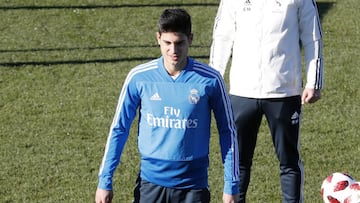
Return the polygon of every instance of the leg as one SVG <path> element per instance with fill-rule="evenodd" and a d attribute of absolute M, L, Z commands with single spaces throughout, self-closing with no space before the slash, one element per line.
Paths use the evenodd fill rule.
<path fill-rule="evenodd" d="M 262 117 L 262 113 L 258 105 L 258 100 L 241 97 L 230 95 L 230 98 L 232 103 L 235 121 L 237 129 L 238 135 L 240 171 L 240 193 L 239 202 L 244 203 L 246 199 L 246 194 L 247 190 L 250 180 L 252 161 L 256 144 L 257 136 Z"/>
<path fill-rule="evenodd" d="M 301 107 L 300 95 L 295 97 L 293 97 L 278 99 L 273 99 L 263 100 L 264 113 L 268 122 L 272 137 L 272 139 L 280 165 L 280 175 L 283 198 L 283 202 L 289 203 L 292 202 L 302 202 L 303 200 L 302 192 L 303 182 L 303 167 L 300 155 L 300 135 Z"/>
<path fill-rule="evenodd" d="M 169 203 L 209 203 L 210 201 L 210 193 L 208 189 L 206 188 L 202 189 L 169 189 L 169 194 L 171 194 L 171 196 Z"/>
<path fill-rule="evenodd" d="M 210 193 L 207 188 L 201 189 L 180 189 L 168 188 L 150 183 L 149 181 L 140 180 L 140 185 L 139 190 L 140 194 L 139 203 L 210 203 Z"/>
<path fill-rule="evenodd" d="M 167 192 L 167 188 L 157 185 L 154 184 L 144 180 L 140 180 L 140 186 L 139 190 L 140 194 L 140 198 L 139 203 L 163 203 L 168 202 Z"/>

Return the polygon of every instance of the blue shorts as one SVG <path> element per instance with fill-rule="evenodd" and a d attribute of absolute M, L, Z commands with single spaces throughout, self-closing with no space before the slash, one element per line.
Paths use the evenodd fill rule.
<path fill-rule="evenodd" d="M 151 183 L 138 177 L 134 191 L 134 199 L 133 203 L 210 203 L 210 193 L 208 188 L 200 189 L 182 189 L 168 188 Z"/>

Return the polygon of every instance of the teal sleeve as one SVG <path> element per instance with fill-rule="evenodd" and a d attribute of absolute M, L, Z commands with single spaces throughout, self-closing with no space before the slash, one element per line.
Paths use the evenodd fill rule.
<path fill-rule="evenodd" d="M 98 187 L 102 189 L 108 190 L 112 190 L 112 178 L 115 171 L 120 162 L 120 157 L 128 137 L 131 124 L 136 114 L 136 111 L 139 104 L 140 100 L 137 96 L 136 86 L 135 83 L 128 79 L 129 77 L 126 79 L 121 92 L 119 98 L 116 110 L 113 121 L 111 125 L 105 149 L 105 151 L 98 175 Z"/>
<path fill-rule="evenodd" d="M 219 74 L 215 88 L 215 96 L 213 108 L 218 130 L 219 134 L 219 139 L 221 150 L 222 157 L 222 161 L 224 166 L 224 193 L 229 194 L 235 194 L 239 193 L 239 154 L 238 149 L 237 134 L 230 99 L 226 90 L 224 82 L 221 76 Z"/>

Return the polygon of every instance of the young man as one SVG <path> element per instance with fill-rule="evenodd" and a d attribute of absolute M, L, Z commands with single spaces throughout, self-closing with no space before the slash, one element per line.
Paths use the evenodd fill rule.
<path fill-rule="evenodd" d="M 224 75 L 229 57 L 232 53 L 232 60 L 230 72 L 230 97 L 234 111 L 234 115 L 238 132 L 240 171 L 240 202 L 245 202 L 246 193 L 250 179 L 250 171 L 259 128 L 263 115 L 265 115 L 271 132 L 273 144 L 280 163 L 280 174 L 283 202 L 303 202 L 302 188 L 304 179 L 299 147 L 301 112 L 302 103 L 313 103 L 319 99 L 323 83 L 322 39 L 321 30 L 316 4 L 314 0 L 222 0 L 214 23 L 213 38 L 210 56 L 210 65 Z M 302 89 L 303 82 L 302 75 L 302 59 L 299 41 L 301 41 L 304 52 L 306 81 L 303 91 Z"/>
<path fill-rule="evenodd" d="M 212 110 L 215 116 L 219 133 L 220 144 L 224 166 L 224 180 L 223 201 L 227 203 L 234 202 L 234 195 L 238 193 L 238 159 L 237 138 L 230 101 L 227 95 L 224 82 L 219 72 L 187 56 L 193 37 L 191 30 L 191 19 L 188 13 L 182 9 L 166 9 L 160 17 L 158 24 L 157 40 L 162 54 L 160 58 L 138 66 L 131 70 L 124 83 L 119 99 L 114 119 L 110 131 L 103 160 L 100 169 L 98 187 L 95 198 L 97 203 L 111 202 L 113 194 L 112 189 L 112 177 L 119 162 L 122 151 L 129 134 L 130 126 L 139 108 L 138 146 L 141 157 L 140 172 L 140 203 L 181 203 L 207 203 L 211 200 L 208 188 L 208 173 L 211 118 Z"/>

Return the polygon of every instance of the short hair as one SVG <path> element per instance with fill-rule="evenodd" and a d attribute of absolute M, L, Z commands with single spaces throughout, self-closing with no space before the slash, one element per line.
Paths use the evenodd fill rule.
<path fill-rule="evenodd" d="M 186 10 L 178 8 L 174 8 L 170 9 L 165 9 L 161 15 L 158 22 L 158 29 L 159 33 L 172 32 L 179 32 L 184 34 L 188 36 L 190 36 L 192 31 L 191 17 L 190 16 Z"/>

